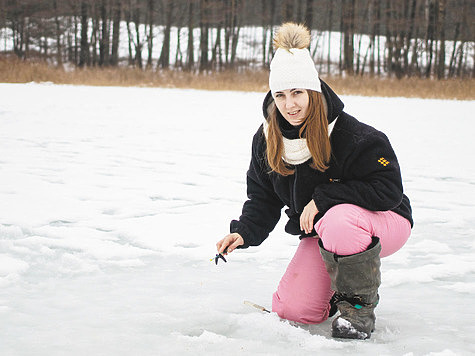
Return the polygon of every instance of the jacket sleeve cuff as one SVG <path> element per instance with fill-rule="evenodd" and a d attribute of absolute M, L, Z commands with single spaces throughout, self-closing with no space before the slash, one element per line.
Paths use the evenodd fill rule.
<path fill-rule="evenodd" d="M 326 203 L 325 199 L 322 197 L 321 193 L 317 187 L 312 196 L 312 198 L 316 206 L 319 213 L 323 214 L 331 207 L 330 205 Z"/>
<path fill-rule="evenodd" d="M 230 233 L 238 233 L 242 237 L 244 241 L 244 245 L 239 246 L 236 248 L 240 249 L 244 249 L 249 247 L 250 246 L 249 241 L 250 234 L 247 228 L 244 224 L 239 221 L 235 220 L 232 220 L 230 224 Z"/>

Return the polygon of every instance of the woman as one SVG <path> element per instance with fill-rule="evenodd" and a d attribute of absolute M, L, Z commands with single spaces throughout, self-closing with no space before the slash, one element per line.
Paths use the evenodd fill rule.
<path fill-rule="evenodd" d="M 244 204 L 241 217 L 231 222 L 231 233 L 217 243 L 218 253 L 231 253 L 234 249 L 260 245 L 277 224 L 284 206 L 289 219 L 285 229 L 289 234 L 300 235 L 300 244 L 273 296 L 272 309 L 282 318 L 306 324 L 321 323 L 338 310 L 341 314 L 332 322 L 332 336 L 341 338 L 368 339 L 375 325 L 374 309 L 379 301 L 378 288 L 380 284 L 380 258 L 394 253 L 404 245 L 410 234 L 413 223 L 409 200 L 403 193 L 400 170 L 395 154 L 386 136 L 381 132 L 357 120 L 343 111 L 344 105 L 334 92 L 319 78 L 308 49 L 310 42 L 309 30 L 300 25 L 287 23 L 278 30 L 274 39 L 276 51 L 270 67 L 269 92 L 264 101 L 263 108 L 265 120 L 253 138 L 251 163 L 247 175 L 248 200 Z"/>

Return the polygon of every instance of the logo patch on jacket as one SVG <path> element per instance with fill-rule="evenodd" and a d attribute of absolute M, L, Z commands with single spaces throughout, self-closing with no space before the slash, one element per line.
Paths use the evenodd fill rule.
<path fill-rule="evenodd" d="M 379 158 L 378 162 L 382 165 L 386 167 L 390 162 L 388 161 L 383 157 Z"/>

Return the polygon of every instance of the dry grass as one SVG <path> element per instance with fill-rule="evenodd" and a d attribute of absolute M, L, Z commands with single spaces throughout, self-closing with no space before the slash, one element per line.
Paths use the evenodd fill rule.
<path fill-rule="evenodd" d="M 28 62 L 0 57 L 0 82 L 16 83 L 37 82 L 52 82 L 58 84 L 93 85 L 98 86 L 127 86 L 188 88 L 208 90 L 231 90 L 264 92 L 268 90 L 268 73 L 264 71 L 248 71 L 241 73 L 230 71 L 207 74 L 173 71 L 157 71 L 128 68 L 92 68 L 67 70 L 53 67 L 41 62 Z M 440 81 L 416 78 L 412 78 L 400 80 L 363 77 L 331 77 L 325 79 L 338 94 L 370 96 L 435 98 L 442 99 L 475 100 L 475 80 L 471 79 L 444 80 Z"/>
<path fill-rule="evenodd" d="M 441 99 L 475 100 L 475 79 L 459 79 L 437 80 L 417 78 L 407 78 L 400 80 L 391 78 L 386 79 L 363 77 L 352 77 L 344 78 L 339 77 L 335 78 L 329 78 L 326 80 L 336 92 L 341 94 L 371 96 L 396 97 L 430 98 Z"/>

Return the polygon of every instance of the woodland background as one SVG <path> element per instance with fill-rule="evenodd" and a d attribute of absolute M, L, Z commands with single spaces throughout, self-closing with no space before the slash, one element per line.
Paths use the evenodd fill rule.
<path fill-rule="evenodd" d="M 475 2 L 471 0 L 204 0 L 65 0 L 0 0 L 0 53 L 26 60 L 43 60 L 60 67 L 127 67 L 198 72 L 220 72 L 228 69 L 239 70 L 267 68 L 273 54 L 272 37 L 274 29 L 284 21 L 302 22 L 312 29 L 313 40 L 310 49 L 321 73 L 378 77 L 416 77 L 441 79 L 452 78 L 474 78 Z M 243 44 L 254 50 L 239 51 L 239 46 Z M 336 58 L 330 54 L 338 53 Z"/>

